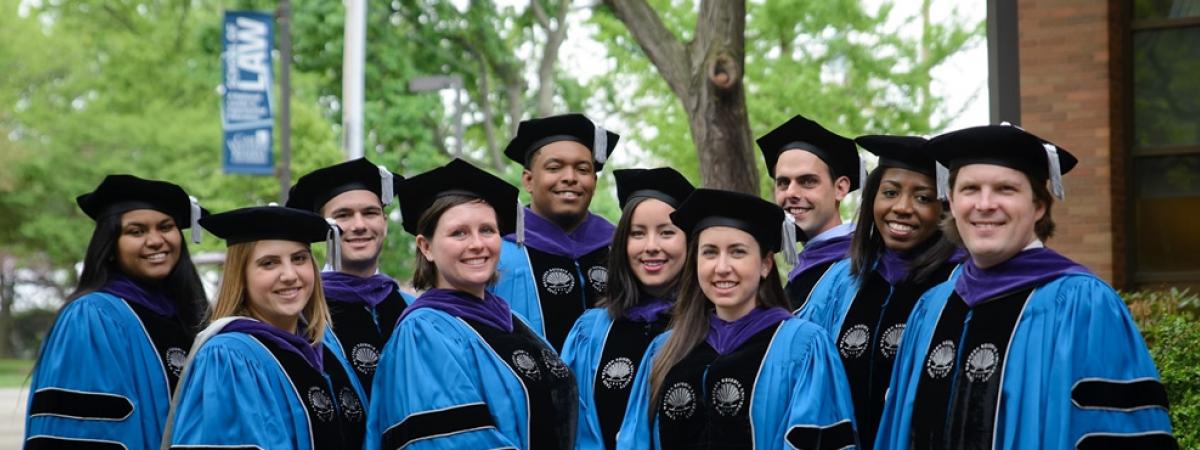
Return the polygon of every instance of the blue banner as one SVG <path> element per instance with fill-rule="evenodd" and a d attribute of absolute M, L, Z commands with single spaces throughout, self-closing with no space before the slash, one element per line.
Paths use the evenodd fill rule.
<path fill-rule="evenodd" d="M 273 16 L 268 13 L 227 11 L 224 16 L 222 61 L 223 65 L 222 90 L 223 166 L 225 173 L 273 174 L 273 116 L 271 104 L 272 78 L 271 52 L 273 40 Z"/>

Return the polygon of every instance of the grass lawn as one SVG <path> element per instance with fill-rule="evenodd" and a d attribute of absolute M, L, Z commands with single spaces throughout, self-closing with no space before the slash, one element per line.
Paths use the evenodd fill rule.
<path fill-rule="evenodd" d="M 34 361 L 22 359 L 0 359 L 0 388 L 4 388 L 19 387 L 26 383 L 27 378 L 31 371 Z"/>

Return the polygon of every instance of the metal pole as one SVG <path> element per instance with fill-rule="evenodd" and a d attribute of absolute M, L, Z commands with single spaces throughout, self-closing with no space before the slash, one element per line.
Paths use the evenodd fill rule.
<path fill-rule="evenodd" d="M 290 139 L 291 135 L 290 122 L 290 67 L 292 48 L 290 36 L 290 0 L 280 0 L 278 11 L 280 63 L 281 68 L 280 85 L 280 93 L 281 97 L 280 106 L 280 163 L 278 173 L 280 188 L 280 204 L 286 204 L 288 193 L 290 189 Z"/>
<path fill-rule="evenodd" d="M 363 108 L 366 8 L 366 0 L 344 0 L 346 11 L 344 35 L 343 88 L 342 104 L 343 108 L 343 147 L 347 160 L 363 157 Z"/>
<path fill-rule="evenodd" d="M 987 34 L 990 116 L 992 124 L 1007 121 L 1018 126 L 1021 121 L 1021 114 L 1018 20 L 1018 8 L 1016 0 L 987 0 Z"/>

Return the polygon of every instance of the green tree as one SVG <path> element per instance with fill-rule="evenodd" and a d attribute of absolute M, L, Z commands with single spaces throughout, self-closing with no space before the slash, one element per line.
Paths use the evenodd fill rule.
<path fill-rule="evenodd" d="M 769 183 L 744 185 L 727 174 L 765 171 L 748 137 L 763 134 L 795 114 L 803 114 L 846 136 L 874 133 L 926 134 L 945 127 L 934 116 L 950 117 L 942 98 L 930 91 L 931 70 L 968 44 L 982 38 L 983 23 L 964 23 L 957 13 L 937 24 L 928 17 L 933 0 L 923 0 L 920 16 L 906 19 L 921 24 L 919 36 L 905 36 L 888 23 L 893 11 L 886 1 L 876 11 L 868 11 L 856 0 L 770 0 L 748 3 L 745 10 L 744 65 L 733 56 L 727 73 L 744 82 L 746 128 L 740 129 L 733 117 L 720 118 L 717 110 L 700 111 L 689 96 L 708 95 L 711 101 L 730 101 L 714 94 L 694 94 L 715 91 L 712 59 L 724 54 L 736 56 L 738 50 L 712 44 L 720 39 L 705 37 L 719 17 L 737 22 L 736 2 L 689 1 L 649 0 L 608 0 L 592 21 L 599 27 L 598 39 L 606 43 L 614 70 L 596 79 L 595 88 L 604 91 L 613 111 L 635 130 L 651 130 L 630 137 L 664 163 L 699 175 L 705 185 L 769 193 Z M 693 61 L 672 75 L 664 74 L 663 63 L 645 54 L 682 52 L 672 58 Z M 734 158 L 737 153 L 738 166 L 713 165 L 714 158 Z M 725 136 L 721 139 L 698 140 L 697 136 Z M 738 106 L 729 106 L 730 114 L 741 114 Z M 654 40 L 638 35 L 653 33 Z"/>

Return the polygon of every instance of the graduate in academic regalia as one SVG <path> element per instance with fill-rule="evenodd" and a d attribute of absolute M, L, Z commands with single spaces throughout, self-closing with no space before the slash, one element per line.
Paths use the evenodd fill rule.
<path fill-rule="evenodd" d="M 829 271 L 836 295 L 815 297 L 801 312 L 799 316 L 822 326 L 833 340 L 846 371 L 853 397 L 860 448 L 872 448 L 896 353 L 910 313 L 918 298 L 931 287 L 947 280 L 962 258 L 953 244 L 944 238 L 939 228 L 943 215 L 943 206 L 937 191 L 937 173 L 944 170 L 923 149 L 927 139 L 918 137 L 873 135 L 858 137 L 856 143 L 880 157 L 878 166 L 865 181 L 861 206 L 850 248 L 850 258 L 834 264 Z"/>
<path fill-rule="evenodd" d="M 671 216 L 675 225 L 688 232 L 689 249 L 670 329 L 652 342 L 638 370 L 631 399 L 617 438 L 617 449 L 644 449 L 855 448 L 855 439 L 850 392 L 843 370 L 828 336 L 815 324 L 792 316 L 774 264 L 774 254 L 786 243 L 794 242 L 794 227 L 777 205 L 747 194 L 698 188 Z"/>
<path fill-rule="evenodd" d="M 24 449 L 84 448 L 109 449 L 153 449 L 159 445 L 167 416 L 171 393 L 176 387 L 179 371 L 206 314 L 207 302 L 201 281 L 194 267 L 181 229 L 193 228 L 192 238 L 198 242 L 199 226 L 194 222 L 207 213 L 177 185 L 125 175 L 108 175 L 94 191 L 76 198 L 81 210 L 96 222 L 76 290 L 69 296 L 44 341 L 32 377 L 25 429 Z"/>
<path fill-rule="evenodd" d="M 394 200 L 395 186 L 403 177 L 364 158 L 360 158 L 316 170 L 300 178 L 290 191 L 286 206 L 312 211 L 335 222 L 343 230 L 336 258 L 332 254 L 321 277 L 332 320 L 331 328 L 340 343 L 334 350 L 343 354 L 352 364 L 356 375 L 369 395 L 378 358 L 398 319 L 413 297 L 400 289 L 396 280 L 379 271 L 379 257 L 388 233 L 387 208 Z"/>
<path fill-rule="evenodd" d="M 683 175 L 671 168 L 627 169 L 614 171 L 618 200 L 623 212 L 618 223 L 609 260 L 609 282 L 607 294 L 598 307 L 587 310 L 570 331 L 563 352 L 563 359 L 572 370 L 579 384 L 580 408 L 577 449 L 614 449 L 616 435 L 624 415 L 638 365 L 650 342 L 666 329 L 677 288 L 677 280 L 686 259 L 687 244 L 685 233 L 671 222 L 670 214 L 694 189 Z"/>
<path fill-rule="evenodd" d="M 404 180 L 399 190 L 404 230 L 416 236 L 418 251 L 413 285 L 426 291 L 408 307 L 381 356 L 369 413 L 366 449 L 485 449 L 500 448 L 563 450 L 574 448 L 578 394 L 574 379 L 556 352 L 501 298 L 485 289 L 494 280 L 503 234 L 520 232 L 517 225 L 517 188 L 457 158 L 447 165 Z"/>
<path fill-rule="evenodd" d="M 520 122 L 517 134 L 504 151 L 508 158 L 523 165 L 522 186 L 531 195 L 532 203 L 521 212 L 526 231 L 525 236 L 505 235 L 502 248 L 498 283 L 488 290 L 509 302 L 513 310 L 527 319 L 535 332 L 549 340 L 555 349 L 561 349 L 567 335 L 574 323 L 586 309 L 594 306 L 604 293 L 607 282 L 607 259 L 614 228 L 609 221 L 588 211 L 599 173 L 619 140 L 618 134 L 606 130 L 581 114 L 568 114 Z"/>
<path fill-rule="evenodd" d="M 799 312 L 812 297 L 837 295 L 829 290 L 833 287 L 829 275 L 831 266 L 847 257 L 854 224 L 842 223 L 839 211 L 840 202 L 851 192 L 859 188 L 865 170 L 854 141 L 831 132 L 812 120 L 798 115 L 756 140 L 764 159 L 769 175 L 774 181 L 774 201 L 790 215 L 801 232 L 796 234 L 805 244 L 790 272 L 785 290 L 790 300 L 790 309 Z"/>
<path fill-rule="evenodd" d="M 943 230 L 951 240 L 962 242 L 969 255 L 956 279 L 936 286 L 920 299 L 909 320 L 900 345 L 876 443 L 876 449 L 1164 449 L 1176 448 L 1168 415 L 1166 394 L 1145 344 L 1120 297 L 1106 283 L 1080 265 L 1043 245 L 1055 230 L 1051 214 L 1054 197 L 1063 198 L 1061 177 L 1078 163 L 1069 152 L 1015 126 L 1001 125 L 967 128 L 933 138 L 925 147 L 939 162 L 949 167 L 949 201 L 951 216 Z"/>
<path fill-rule="evenodd" d="M 207 448 L 257 448 L 277 450 L 361 449 L 364 434 L 366 396 L 348 361 L 328 343 L 336 345 L 336 337 L 328 330 L 329 314 L 309 244 L 327 239 L 330 249 L 336 245 L 338 229 L 316 214 L 302 210 L 276 206 L 244 208 L 212 215 L 200 221 L 206 230 L 226 240 L 228 246 L 220 290 L 213 308 L 212 323 L 198 335 L 173 402 L 163 448 L 182 449 Z"/>

